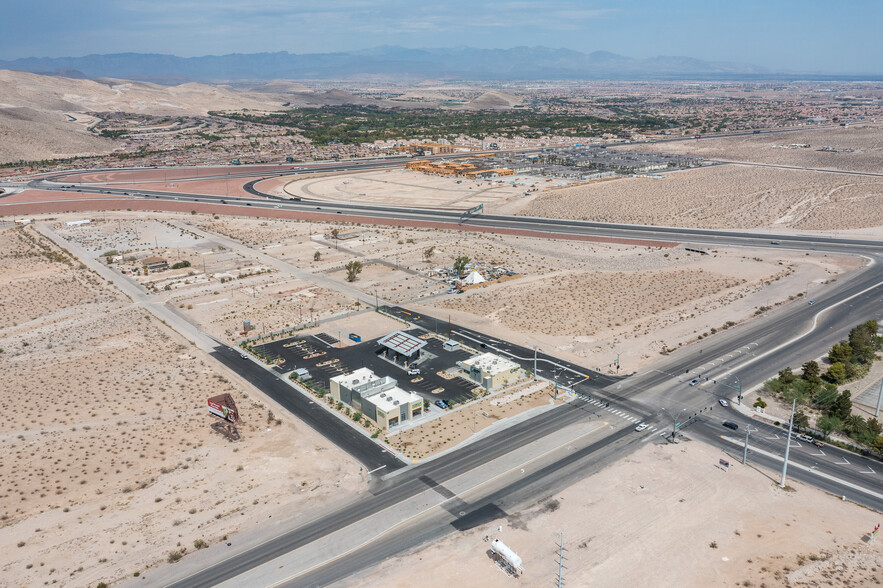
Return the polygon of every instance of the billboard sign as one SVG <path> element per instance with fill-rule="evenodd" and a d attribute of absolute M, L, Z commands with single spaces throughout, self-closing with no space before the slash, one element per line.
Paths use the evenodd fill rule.
<path fill-rule="evenodd" d="M 208 403 L 209 412 L 213 415 L 230 422 L 235 422 L 235 411 L 219 403 L 215 402 L 209 398 Z"/>

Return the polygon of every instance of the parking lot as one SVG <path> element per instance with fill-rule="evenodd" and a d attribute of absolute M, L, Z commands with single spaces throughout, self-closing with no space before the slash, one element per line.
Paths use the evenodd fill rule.
<path fill-rule="evenodd" d="M 432 404 L 438 399 L 453 404 L 471 399 L 472 391 L 477 384 L 459 375 L 449 379 L 437 374 L 456 367 L 457 362 L 468 358 L 472 355 L 465 350 L 445 351 L 441 340 L 428 338 L 420 359 L 416 363 L 416 368 L 420 370 L 419 376 L 408 376 L 409 366 L 405 363 L 396 363 L 384 356 L 384 350 L 375 339 L 356 343 L 347 339 L 342 343 L 325 332 L 314 335 L 303 335 L 255 346 L 255 350 L 261 352 L 271 359 L 283 358 L 285 362 L 273 369 L 283 374 L 301 368 L 308 370 L 314 384 L 329 390 L 331 378 L 364 367 L 370 369 L 379 376 L 390 376 L 398 381 L 398 386 L 407 391 L 414 391 Z M 415 336 L 426 335 L 422 329 L 405 331 Z"/>

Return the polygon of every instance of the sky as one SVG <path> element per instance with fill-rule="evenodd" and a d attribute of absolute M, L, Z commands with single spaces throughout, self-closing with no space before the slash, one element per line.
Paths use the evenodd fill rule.
<path fill-rule="evenodd" d="M 358 50 L 384 45 L 424 48 L 465 46 L 502 49 L 520 46 L 542 46 L 587 52 L 604 50 L 636 58 L 674 55 L 758 65 L 777 71 L 883 74 L 883 0 L 505 0 L 315 0 L 309 1 L 257 0 L 12 0 L 2 10 L 5 25 L 0 36 L 0 60 L 28 57 L 73 57 L 96 53 L 140 52 L 192 56 L 285 51 L 292 53 L 320 53 Z"/>

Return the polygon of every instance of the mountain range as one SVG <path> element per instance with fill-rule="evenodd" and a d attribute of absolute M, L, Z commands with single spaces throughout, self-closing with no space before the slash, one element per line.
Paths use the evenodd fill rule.
<path fill-rule="evenodd" d="M 343 79 L 364 76 L 411 79 L 507 80 L 625 79 L 633 80 L 778 78 L 784 75 L 748 64 L 705 61 L 689 57 L 663 56 L 646 59 L 636 59 L 605 51 L 586 53 L 572 50 L 541 47 L 517 47 L 509 49 L 479 49 L 467 47 L 428 49 L 412 49 L 395 46 L 383 46 L 365 50 L 333 53 L 296 54 L 284 52 L 188 57 L 160 54 L 124 53 L 54 58 L 25 58 L 0 62 L 0 69 L 86 78 L 120 78 L 169 83 L 181 83 L 190 81 L 219 82 L 286 79 Z"/>

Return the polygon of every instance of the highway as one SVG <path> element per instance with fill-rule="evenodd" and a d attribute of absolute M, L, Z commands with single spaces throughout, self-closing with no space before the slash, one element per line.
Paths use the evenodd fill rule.
<path fill-rule="evenodd" d="M 32 187 L 135 195 L 156 200 L 183 200 L 231 207 L 231 213 L 240 207 L 340 214 L 350 217 L 433 222 L 469 228 L 529 230 L 551 235 L 566 234 L 648 241 L 687 243 L 700 250 L 718 247 L 762 247 L 865 256 L 864 268 L 812 292 L 813 306 L 801 300 L 663 357 L 651 370 L 616 379 L 539 354 L 550 369 L 545 375 L 582 373 L 590 379 L 571 378 L 562 382 L 580 395 L 578 399 L 427 462 L 399 469 L 394 475 L 373 481 L 370 496 L 241 552 L 232 553 L 200 571 L 166 583 L 171 586 L 209 586 L 236 578 L 404 501 L 538 441 L 569 426 L 615 416 L 620 419 L 616 429 L 577 452 L 566 454 L 530 475 L 470 504 L 465 517 L 485 507 L 515 508 L 551 489 L 568 484 L 589 471 L 574 465 L 601 464 L 636 448 L 633 418 L 654 425 L 647 435 L 659 437 L 676 421 L 684 423 L 683 433 L 737 453 L 745 428 L 753 427 L 749 441 L 757 444 L 748 458 L 773 473 L 781 466 L 782 430 L 719 405 L 717 401 L 762 383 L 785 365 L 795 366 L 820 355 L 857 323 L 880 316 L 883 300 L 883 243 L 868 240 L 632 225 L 485 214 L 468 216 L 451 211 L 326 202 L 197 195 L 79 185 L 75 188 L 60 188 L 58 183 L 38 179 Z M 805 447 L 795 447 L 788 476 L 883 511 L 881 497 L 868 489 L 879 488 L 883 466 L 828 447 L 819 455 Z M 289 578 L 290 585 L 319 585 L 344 577 L 420 541 L 454 530 L 458 515 L 449 521 L 441 511 L 371 542 L 341 560 L 332 560 L 299 578 Z M 458 334 L 531 364 L 532 352 L 457 325 Z M 741 430 L 734 432 L 719 426 L 724 418 L 739 423 Z M 364 169 L 351 162 L 322 168 L 347 169 Z M 224 361 L 235 371 L 246 370 L 245 365 Z M 691 379 L 700 379 L 699 385 L 689 386 Z M 380 464 L 392 470 L 396 463 Z"/>

